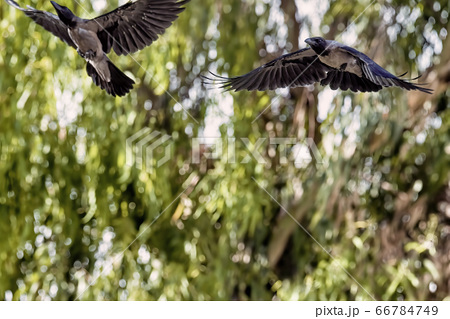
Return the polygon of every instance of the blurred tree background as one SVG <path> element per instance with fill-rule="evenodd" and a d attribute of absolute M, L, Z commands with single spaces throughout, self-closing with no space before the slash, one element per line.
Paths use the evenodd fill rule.
<path fill-rule="evenodd" d="M 373 300 L 444 300 L 450 295 L 450 71 L 449 2 L 445 0 L 336 1 L 328 0 L 192 0 L 170 29 L 151 46 L 129 57 L 110 55 L 113 62 L 136 79 L 136 88 L 125 98 L 113 98 L 95 86 L 85 72 L 85 63 L 74 51 L 17 10 L 0 1 L 0 299 L 11 300 Z M 230 76 L 243 74 L 279 55 L 305 47 L 304 39 L 310 36 L 323 36 L 360 49 L 392 73 L 424 74 L 420 80 L 436 91 L 431 95 L 392 88 L 369 94 L 335 91 L 319 86 L 278 90 L 274 92 L 225 92 L 205 88 L 199 76 L 209 70 Z M 167 164 L 148 170 L 126 165 L 126 140 L 145 127 L 171 136 L 172 156 Z M 85 19 L 109 11 L 125 1 L 85 0 L 59 0 Z M 203 145 L 200 154 L 193 153 L 193 138 L 212 137 L 235 138 L 234 153 L 207 159 L 208 147 Z M 55 12 L 48 0 L 20 0 L 19 5 Z M 300 141 L 294 146 L 270 145 L 268 138 L 291 137 Z M 322 161 L 304 147 L 307 138 L 314 141 Z M 263 157 L 258 161 L 251 155 L 244 141 Z M 304 160 L 296 163 L 292 156 L 301 148 Z"/>

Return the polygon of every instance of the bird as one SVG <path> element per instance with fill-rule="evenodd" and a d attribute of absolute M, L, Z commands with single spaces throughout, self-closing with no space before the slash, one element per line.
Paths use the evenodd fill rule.
<path fill-rule="evenodd" d="M 384 87 L 399 87 L 406 90 L 417 90 L 431 95 L 432 90 L 424 87 L 420 84 L 415 84 L 401 78 L 405 73 L 399 76 L 395 76 L 380 66 L 362 52 L 333 40 L 326 40 L 321 37 L 313 37 L 305 40 L 309 47 L 283 55 L 265 64 L 242 76 L 230 77 L 223 77 L 210 72 L 213 77 L 203 76 L 205 84 L 213 84 L 216 80 L 222 89 L 228 91 L 255 90 L 262 91 L 288 87 L 302 87 L 311 85 L 318 82 L 323 86 L 329 85 L 332 90 L 340 89 L 344 91 L 349 89 L 354 92 L 378 92 Z M 419 77 L 410 80 L 417 80 Z"/>
<path fill-rule="evenodd" d="M 178 14 L 186 10 L 183 6 L 191 0 L 140 0 L 127 3 L 110 12 L 92 19 L 83 19 L 75 15 L 69 8 L 50 1 L 56 11 L 57 15 L 28 6 L 26 9 L 21 7 L 13 0 L 4 0 L 10 5 L 22 11 L 35 22 L 70 46 L 76 49 L 79 55 L 86 60 L 86 71 L 95 84 L 112 96 L 124 96 L 132 90 L 135 82 L 113 64 L 107 55 L 112 49 L 118 55 L 128 55 L 149 46 L 178 18 Z"/>

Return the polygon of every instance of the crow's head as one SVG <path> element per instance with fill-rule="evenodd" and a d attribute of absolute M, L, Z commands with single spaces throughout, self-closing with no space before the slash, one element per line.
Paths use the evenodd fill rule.
<path fill-rule="evenodd" d="M 306 43 L 310 45 L 313 50 L 318 54 L 322 54 L 326 53 L 327 47 L 327 42 L 324 38 L 320 37 L 312 37 L 314 38 L 309 38 L 305 40 Z"/>
<path fill-rule="evenodd" d="M 71 10 L 64 6 L 62 6 L 53 1 L 51 1 L 51 2 L 55 9 L 59 18 L 65 25 L 70 26 L 74 26 L 75 22 L 76 23 L 75 19 L 76 17 L 71 11 Z"/>

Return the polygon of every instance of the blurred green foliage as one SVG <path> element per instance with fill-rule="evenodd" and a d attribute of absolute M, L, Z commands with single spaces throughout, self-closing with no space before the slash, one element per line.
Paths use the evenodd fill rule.
<path fill-rule="evenodd" d="M 370 1 L 297 1 L 297 6 L 286 0 L 191 0 L 186 9 L 162 37 L 150 47 L 128 57 L 111 56 L 112 61 L 136 79 L 136 88 L 125 98 L 112 98 L 95 86 L 85 72 L 85 62 L 73 50 L 3 1 L 0 10 L 0 277 L 0 298 L 8 300 L 307 300 L 443 300 L 450 294 L 450 172 L 450 122 L 448 78 L 435 76 L 449 67 L 449 1 L 381 0 L 368 7 Z M 375 94 L 355 94 L 316 87 L 266 92 L 225 93 L 204 88 L 198 75 L 211 71 L 232 75 L 240 75 L 280 54 L 302 47 L 307 35 L 324 35 L 364 51 L 393 73 L 421 73 L 437 92 L 431 97 L 390 88 Z M 150 171 L 126 166 L 126 139 L 145 127 L 170 135 L 173 152 L 169 162 Z M 250 153 L 240 138 L 247 138 L 252 146 L 260 139 L 276 137 L 310 138 L 316 144 L 323 161 L 310 160 L 297 164 L 268 142 L 258 146 L 265 162 L 241 161 Z M 213 127 L 223 139 L 236 138 L 234 163 L 226 156 L 193 162 L 192 138 L 207 136 Z M 59 1 L 85 19 L 115 8 L 119 1 L 110 1 L 101 12 L 95 12 L 90 0 Z M 22 0 L 18 3 L 54 12 L 49 0 Z"/>

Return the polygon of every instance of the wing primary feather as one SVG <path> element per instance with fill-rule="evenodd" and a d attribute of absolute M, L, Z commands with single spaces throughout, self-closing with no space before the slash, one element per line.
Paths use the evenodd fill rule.
<path fill-rule="evenodd" d="M 108 53 L 112 49 L 119 55 L 133 53 L 151 44 L 178 18 L 178 14 L 185 10 L 185 6 L 190 0 L 181 1 L 173 0 L 160 1 L 150 0 L 139 0 L 141 1 L 129 2 L 110 12 L 88 21 L 88 25 L 94 30 L 96 30 L 103 47 L 103 52 Z M 125 30 L 126 35 L 122 35 Z"/>

